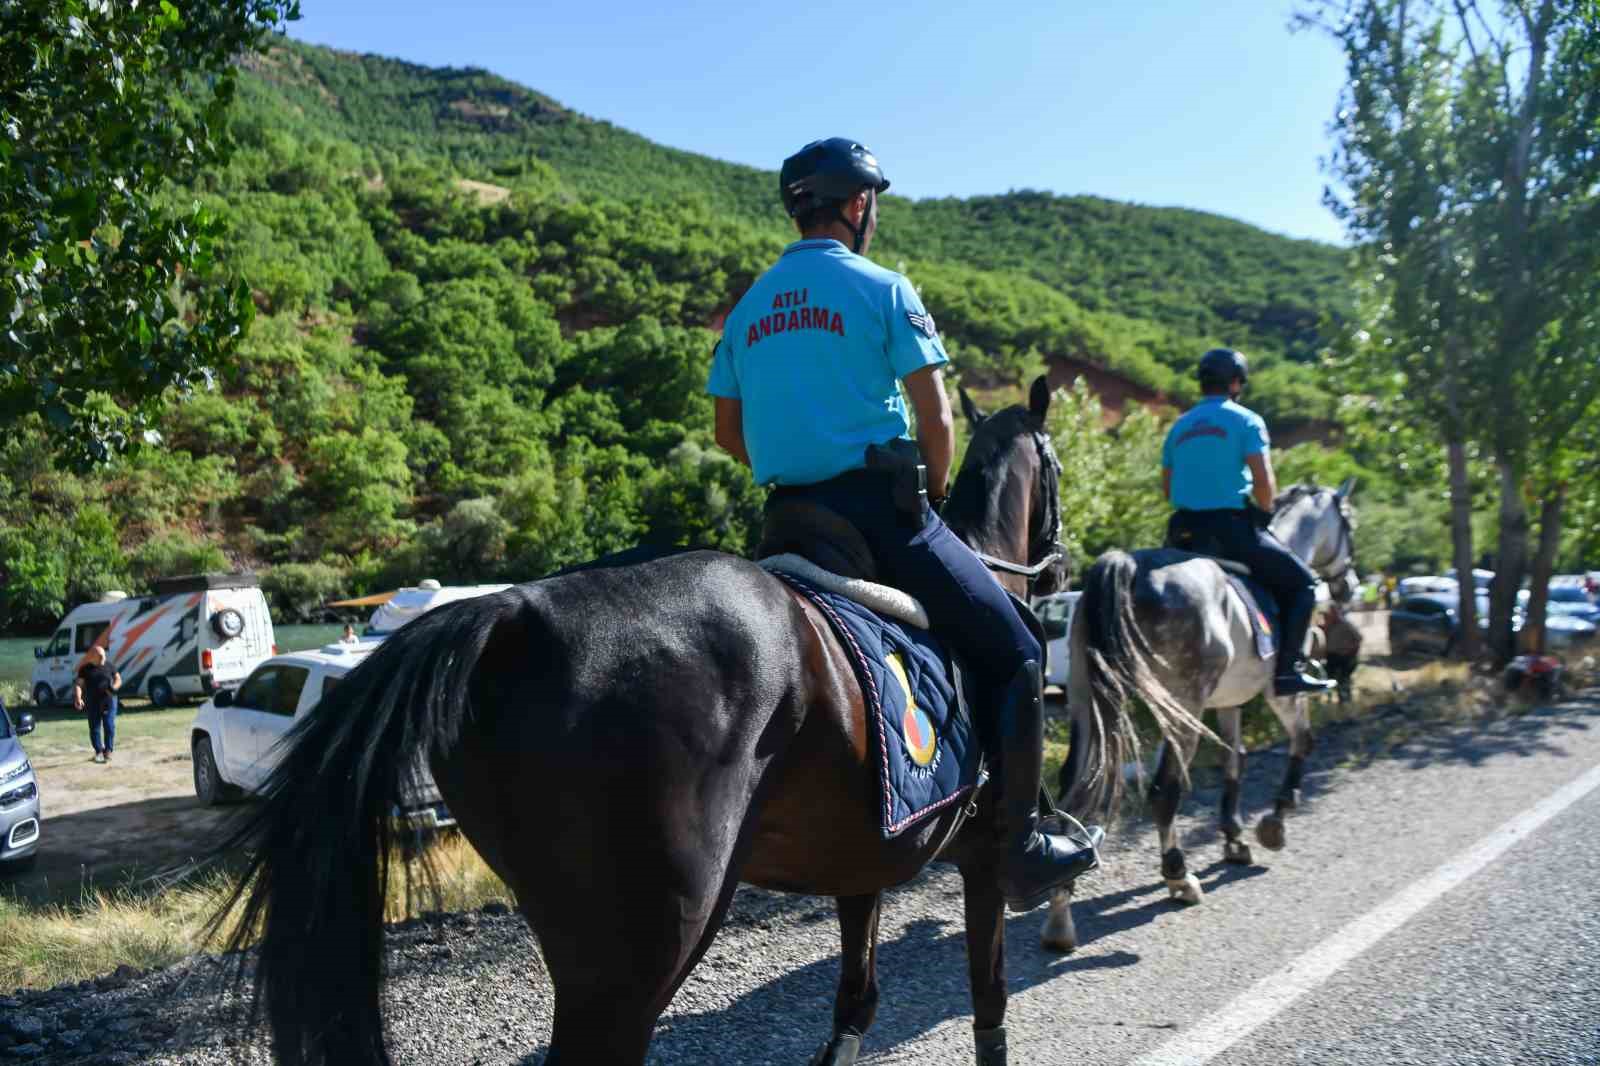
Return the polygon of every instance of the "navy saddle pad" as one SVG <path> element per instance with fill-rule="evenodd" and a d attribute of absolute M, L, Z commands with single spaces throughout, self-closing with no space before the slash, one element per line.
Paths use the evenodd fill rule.
<path fill-rule="evenodd" d="M 1276 600 L 1254 581 L 1225 570 L 1227 579 L 1242 599 L 1251 622 L 1252 632 L 1257 653 L 1262 660 L 1272 657 L 1277 651 L 1276 625 L 1278 621 Z"/>
<path fill-rule="evenodd" d="M 868 726 L 880 783 L 880 827 L 886 839 L 894 837 L 923 818 L 965 798 L 978 785 L 982 748 L 961 700 L 957 698 L 954 670 L 941 644 L 927 632 L 882 617 L 858 603 L 781 572 L 776 575 L 817 606 L 826 617 L 849 654 L 867 704 Z"/>

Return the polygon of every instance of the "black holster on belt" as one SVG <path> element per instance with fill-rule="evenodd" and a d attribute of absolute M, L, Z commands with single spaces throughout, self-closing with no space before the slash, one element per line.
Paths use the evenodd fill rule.
<path fill-rule="evenodd" d="M 920 526 L 924 520 L 927 497 L 927 476 L 919 448 L 914 441 L 904 438 L 895 438 L 883 444 L 868 445 L 865 452 L 865 469 L 890 474 L 891 492 L 896 509 L 907 524 Z"/>

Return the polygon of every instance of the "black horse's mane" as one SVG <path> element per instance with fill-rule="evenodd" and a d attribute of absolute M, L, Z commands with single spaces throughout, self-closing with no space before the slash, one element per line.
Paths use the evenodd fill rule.
<path fill-rule="evenodd" d="M 1037 432 L 1042 429 L 1037 418 L 1021 404 L 1008 407 L 986 417 L 978 424 L 951 489 L 942 518 L 956 530 L 971 530 L 985 517 L 993 518 L 992 497 L 1002 483 L 1006 460 L 1016 438 L 1026 432 Z"/>

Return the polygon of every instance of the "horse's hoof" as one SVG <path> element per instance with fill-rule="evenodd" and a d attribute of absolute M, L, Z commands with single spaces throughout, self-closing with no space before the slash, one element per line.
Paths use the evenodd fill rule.
<path fill-rule="evenodd" d="M 1204 899 L 1204 893 L 1198 879 L 1194 874 L 1190 873 L 1181 879 L 1168 880 L 1167 885 L 1171 898 L 1185 904 L 1198 904 Z"/>
<path fill-rule="evenodd" d="M 1241 840 L 1232 839 L 1224 842 L 1224 861 L 1231 864 L 1240 865 L 1250 865 L 1253 861 L 1252 853 L 1250 847 Z"/>
<path fill-rule="evenodd" d="M 1262 816 L 1256 827 L 1256 835 L 1259 843 L 1269 850 L 1274 851 L 1282 850 L 1286 842 L 1286 832 L 1285 823 L 1282 817 L 1276 814 Z"/>
<path fill-rule="evenodd" d="M 1062 891 L 1052 898 L 1049 911 L 1041 932 L 1041 944 L 1045 949 L 1061 953 L 1072 953 L 1079 947 L 1070 907 L 1071 896 Z"/>
<path fill-rule="evenodd" d="M 849 1033 L 835 1033 L 833 1037 L 815 1053 L 809 1061 L 808 1066 L 852 1066 L 857 1061 L 862 1039 L 860 1035 Z"/>
<path fill-rule="evenodd" d="M 977 1066 L 1007 1066 L 1007 1042 L 1005 1026 L 998 1026 L 991 1029 L 974 1029 L 976 1055 L 975 1059 Z"/>

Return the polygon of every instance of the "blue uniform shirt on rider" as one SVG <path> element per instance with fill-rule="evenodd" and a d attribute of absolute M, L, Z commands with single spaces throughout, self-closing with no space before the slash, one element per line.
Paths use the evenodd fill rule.
<path fill-rule="evenodd" d="M 1253 478 L 1244 460 L 1249 456 L 1264 453 L 1271 444 L 1265 423 L 1256 413 L 1222 396 L 1209 396 L 1178 419 L 1169 432 L 1163 445 L 1162 464 L 1172 470 L 1172 505 L 1183 510 L 1243 509 L 1253 487 Z"/>
<path fill-rule="evenodd" d="M 823 481 L 863 465 L 866 446 L 909 434 L 910 422 L 897 380 L 925 367 L 943 365 L 948 359 L 932 320 L 907 279 L 849 251 L 833 239 L 809 239 L 790 244 L 778 261 L 754 283 L 729 315 L 714 358 L 707 389 L 712 395 L 741 401 L 745 442 L 757 484 L 804 485 Z"/>

